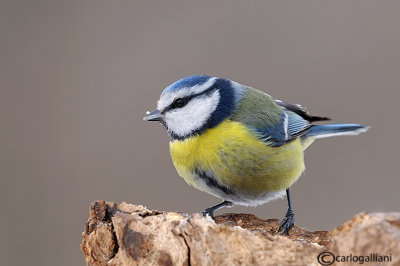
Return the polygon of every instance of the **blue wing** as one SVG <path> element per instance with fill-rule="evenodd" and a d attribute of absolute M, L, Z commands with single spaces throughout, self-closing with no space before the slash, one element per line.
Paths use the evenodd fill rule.
<path fill-rule="evenodd" d="M 284 108 L 284 112 L 288 115 L 288 130 L 291 137 L 292 138 L 294 138 L 303 135 L 308 132 L 309 128 L 310 130 L 311 125 L 310 121 L 306 120 L 302 117 L 299 115 L 289 110 L 285 109 Z"/>
<path fill-rule="evenodd" d="M 311 127 L 311 123 L 299 115 L 285 108 L 282 108 L 282 112 L 279 123 L 273 126 L 266 128 L 260 129 L 256 129 L 257 133 L 261 134 L 263 140 L 273 147 L 278 147 L 283 145 L 307 133 Z"/>
<path fill-rule="evenodd" d="M 308 133 L 312 127 L 312 122 L 317 121 L 325 121 L 331 119 L 327 117 L 316 116 L 312 115 L 308 112 L 306 108 L 298 104 L 289 103 L 284 101 L 278 100 L 274 100 L 275 104 L 282 108 L 282 113 L 280 118 L 280 122 L 275 126 L 264 129 L 256 129 L 262 135 L 262 139 L 268 141 L 272 147 L 278 147 Z"/>
<path fill-rule="evenodd" d="M 246 93 L 240 101 L 239 101 L 235 111 L 230 118 L 233 121 L 237 121 L 243 123 L 250 129 L 254 130 L 265 143 L 273 147 L 279 147 L 307 133 L 313 125 L 310 124 L 314 121 L 330 120 L 325 117 L 314 116 L 308 113 L 307 109 L 299 105 L 286 102 L 274 99 L 268 95 L 252 88 L 248 87 Z"/>

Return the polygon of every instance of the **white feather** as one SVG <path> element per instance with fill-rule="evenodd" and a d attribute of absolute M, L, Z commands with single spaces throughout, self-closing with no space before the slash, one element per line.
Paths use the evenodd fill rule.
<path fill-rule="evenodd" d="M 351 131 L 343 132 L 333 133 L 317 135 L 313 135 L 312 137 L 318 139 L 322 138 L 326 138 L 336 136 L 345 136 L 358 135 L 367 131 L 368 131 L 369 127 L 367 125 L 366 127 Z"/>
<path fill-rule="evenodd" d="M 285 140 L 287 140 L 289 136 L 288 135 L 288 116 L 286 112 L 284 112 L 284 116 L 285 116 L 283 125 L 284 127 Z"/>

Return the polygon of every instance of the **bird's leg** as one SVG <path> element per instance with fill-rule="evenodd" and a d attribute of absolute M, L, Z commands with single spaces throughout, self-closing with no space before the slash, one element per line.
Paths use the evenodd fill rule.
<path fill-rule="evenodd" d="M 201 214 L 206 217 L 208 214 L 212 219 L 213 217 L 214 211 L 218 210 L 225 207 L 231 207 L 235 205 L 232 202 L 228 201 L 223 201 L 223 202 L 214 206 L 207 208 L 203 211 L 202 210 Z"/>
<path fill-rule="evenodd" d="M 285 216 L 281 222 L 279 227 L 278 232 L 282 230 L 282 235 L 286 233 L 287 234 L 292 226 L 293 226 L 295 221 L 294 214 L 292 207 L 290 196 L 289 187 L 286 191 L 287 198 L 288 202 L 288 209 Z"/>

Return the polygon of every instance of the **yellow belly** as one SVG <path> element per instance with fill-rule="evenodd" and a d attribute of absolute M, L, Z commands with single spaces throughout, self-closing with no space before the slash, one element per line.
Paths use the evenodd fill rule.
<path fill-rule="evenodd" d="M 215 174 L 217 181 L 221 184 L 236 191 L 249 195 L 257 196 L 267 192 L 278 191 L 290 187 L 297 179 L 301 174 L 304 169 L 303 152 L 303 146 L 299 138 L 289 143 L 279 147 L 271 147 L 267 145 L 257 137 L 257 135 L 249 131 L 243 124 L 226 120 L 216 127 L 207 130 L 200 135 L 189 138 L 182 141 L 177 140 L 170 142 L 170 151 L 173 162 L 180 176 L 184 178 L 186 182 L 201 190 L 211 193 L 193 174 L 196 168 L 204 172 L 211 171 Z"/>

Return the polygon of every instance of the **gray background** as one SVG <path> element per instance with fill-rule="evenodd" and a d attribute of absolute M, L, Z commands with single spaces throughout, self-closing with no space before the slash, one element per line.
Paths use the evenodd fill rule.
<path fill-rule="evenodd" d="M 156 1 L 2 1 L 0 5 L 0 162 L 1 180 L 0 257 L 3 265 L 84 265 L 79 246 L 90 202 L 97 199 L 142 204 L 158 210 L 173 210 L 192 213 L 219 202 L 218 199 L 189 187 L 175 172 L 169 156 L 167 135 L 160 125 L 142 121 L 144 112 L 153 108 L 163 88 L 179 78 L 193 74 L 206 74 L 229 78 L 262 90 L 277 98 L 303 104 L 314 114 L 331 116 L 335 122 L 353 122 L 370 124 L 373 129 L 358 137 L 343 137 L 320 140 L 306 151 L 307 171 L 293 187 L 293 197 L 297 224 L 312 230 L 329 229 L 363 211 L 399 211 L 398 191 L 400 184 L 398 171 L 399 157 L 399 119 L 398 102 L 400 94 L 400 1 Z M 253 213 L 263 218 L 282 218 L 286 210 L 286 200 L 280 200 L 255 208 L 234 208 L 227 211 Z"/>

